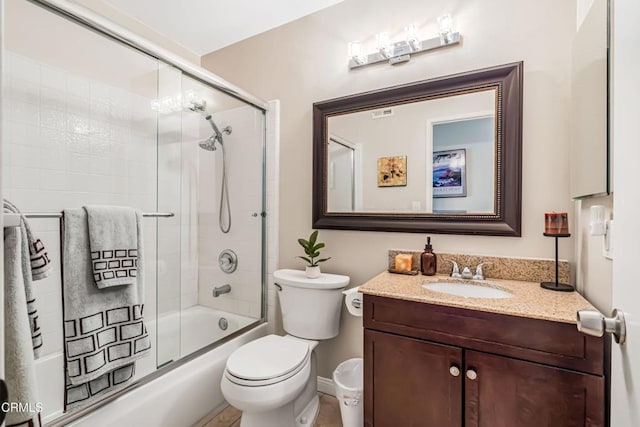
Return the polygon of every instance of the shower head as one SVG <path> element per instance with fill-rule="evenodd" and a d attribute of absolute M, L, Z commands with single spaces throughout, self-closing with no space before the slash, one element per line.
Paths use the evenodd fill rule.
<path fill-rule="evenodd" d="M 224 143 L 223 138 L 223 134 L 229 135 L 233 132 L 231 126 L 227 126 L 220 130 L 213 120 L 211 115 L 205 110 L 206 104 L 204 100 L 200 103 L 191 100 L 187 107 L 190 111 L 195 112 L 202 113 L 204 117 L 210 124 L 214 132 L 214 134 L 204 140 L 199 142 L 199 146 L 206 151 L 215 151 L 216 149 L 215 143 L 217 142 L 222 145 Z"/>
<path fill-rule="evenodd" d="M 216 135 L 211 135 L 210 137 L 200 142 L 199 141 L 199 146 L 203 149 L 207 151 L 215 151 L 216 149 L 215 143 L 217 139 Z"/>
<path fill-rule="evenodd" d="M 221 145 L 224 143 L 223 138 L 223 133 L 227 135 L 231 134 L 232 130 L 231 126 L 226 126 L 221 132 L 213 120 L 210 114 L 206 114 L 205 118 L 210 124 L 215 134 L 211 136 L 204 141 L 200 143 L 200 147 L 208 151 L 215 151 L 215 141 L 219 142 Z"/>

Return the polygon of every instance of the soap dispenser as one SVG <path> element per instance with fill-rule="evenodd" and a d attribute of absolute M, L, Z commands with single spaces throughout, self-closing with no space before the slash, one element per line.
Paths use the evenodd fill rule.
<path fill-rule="evenodd" d="M 425 246 L 424 252 L 421 255 L 420 262 L 421 272 L 423 275 L 432 276 L 436 274 L 437 268 L 437 259 L 436 255 L 433 251 L 431 243 L 431 237 L 427 237 L 427 243 Z"/>

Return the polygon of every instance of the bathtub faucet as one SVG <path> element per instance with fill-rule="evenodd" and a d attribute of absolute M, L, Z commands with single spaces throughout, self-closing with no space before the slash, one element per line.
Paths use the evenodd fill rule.
<path fill-rule="evenodd" d="M 230 284 L 224 284 L 226 285 L 218 286 L 214 287 L 213 292 L 213 297 L 217 297 L 223 294 L 225 294 L 231 292 L 231 288 Z"/>

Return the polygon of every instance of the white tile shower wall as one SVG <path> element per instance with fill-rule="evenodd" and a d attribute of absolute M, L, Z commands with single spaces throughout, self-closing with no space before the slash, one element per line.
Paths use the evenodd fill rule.
<path fill-rule="evenodd" d="M 3 118 L 3 188 L 5 197 L 13 202 L 25 212 L 53 212 L 89 204 L 108 204 L 132 206 L 145 211 L 154 211 L 156 207 L 156 121 L 147 97 L 91 80 L 65 70 L 51 67 L 20 55 L 5 51 L 4 103 L 6 112 Z M 59 367 L 48 369 L 49 383 L 63 384 L 62 356 L 62 318 L 59 225 L 56 219 L 35 219 L 30 222 L 46 245 L 55 268 L 49 278 L 36 283 L 35 289 L 44 343 L 42 362 L 55 360 Z M 156 255 L 155 220 L 145 220 L 146 280 L 146 301 L 145 316 L 149 319 L 155 318 L 155 261 Z M 62 392 L 54 396 L 47 396 L 48 404 L 44 416 L 61 410 Z M 138 366 L 138 374 L 142 375 L 155 368 L 153 358 L 147 358 Z"/>
<path fill-rule="evenodd" d="M 198 156 L 201 150 L 190 134 L 191 129 L 205 129 L 208 134 L 211 130 L 200 114 L 184 110 L 182 114 L 182 129 L 181 152 L 182 156 L 181 179 L 181 210 L 182 214 L 181 221 L 181 290 L 181 310 L 198 304 L 198 270 L 199 264 L 198 247 L 199 243 L 198 238 L 199 227 L 198 222 L 199 189 Z"/>
<path fill-rule="evenodd" d="M 225 234 L 220 231 L 218 222 L 222 158 L 222 150 L 210 151 L 199 150 L 199 180 L 200 184 L 199 203 L 199 304 L 222 310 L 256 318 L 260 318 L 261 308 L 261 241 L 262 179 L 262 142 L 264 138 L 264 125 L 262 113 L 252 107 L 242 107 L 214 114 L 213 118 L 220 129 L 228 125 L 232 125 L 233 133 L 224 136 L 226 154 L 229 197 L 232 213 L 232 226 L 230 232 Z M 238 256 L 238 268 L 233 274 L 227 274 L 221 271 L 218 265 L 218 254 L 225 249 L 232 249 Z M 231 285 L 231 292 L 215 298 L 211 295 L 213 288 L 227 283 Z"/>

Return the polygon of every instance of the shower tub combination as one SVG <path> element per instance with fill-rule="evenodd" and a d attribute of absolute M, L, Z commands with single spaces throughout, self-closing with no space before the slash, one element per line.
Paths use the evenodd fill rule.
<path fill-rule="evenodd" d="M 124 393 L 118 393 L 102 403 L 109 403 L 97 410 L 88 412 L 85 416 L 67 425 L 78 426 L 148 425 L 163 426 L 192 425 L 225 404 L 219 388 L 227 357 L 239 346 L 266 334 L 266 324 L 254 319 L 201 306 L 194 306 L 182 311 L 165 315 L 154 321 L 146 323 L 154 342 L 176 343 L 175 346 L 166 346 L 158 350 L 157 360 L 169 364 L 177 354 L 186 356 L 178 360 L 179 367 L 170 366 L 156 371 L 151 375 L 141 377 L 138 383 Z M 57 426 L 56 419 L 64 413 L 60 394 L 63 384 L 63 353 L 59 352 L 37 360 L 36 365 L 41 400 L 46 411 L 43 421 Z M 138 370 L 153 371 L 139 366 Z M 226 329 L 221 329 L 220 324 L 226 325 Z M 179 400 L 178 396 L 190 396 Z M 82 416 L 82 411 L 75 416 Z"/>
<path fill-rule="evenodd" d="M 176 216 L 144 222 L 146 263 L 145 321 L 152 343 L 151 355 L 136 361 L 136 378 L 126 387 L 76 411 L 64 412 L 64 366 L 60 257 L 57 248 L 59 228 L 52 222 L 31 222 L 46 242 L 56 271 L 37 292 L 45 346 L 42 357 L 35 362 L 39 396 L 44 406 L 43 421 L 49 426 L 191 426 L 220 410 L 225 404 L 220 385 L 228 356 L 238 347 L 267 334 L 266 313 L 266 118 L 268 104 L 201 68 L 187 62 L 78 5 L 62 0 L 0 0 L 8 25 L 3 31 L 10 78 L 3 77 L 9 98 L 5 105 L 12 113 L 3 115 L 2 124 L 12 137 L 1 140 L 7 154 L 2 165 L 12 171 L 3 184 L 3 194 L 28 212 L 49 212 L 92 204 L 126 205 L 145 211 L 172 212 Z M 218 257 L 231 252 L 240 259 L 237 272 L 218 265 Z M 51 41 L 57 38 L 78 44 L 73 52 L 56 52 L 65 44 Z M 21 29 L 28 21 L 45 34 L 25 34 Z M 22 165 L 25 149 L 42 157 Z M 38 180 L 28 179 L 39 164 L 44 165 Z M 112 68 L 101 66 L 101 62 L 118 65 Z M 41 120 L 30 120 L 36 113 Z"/>

